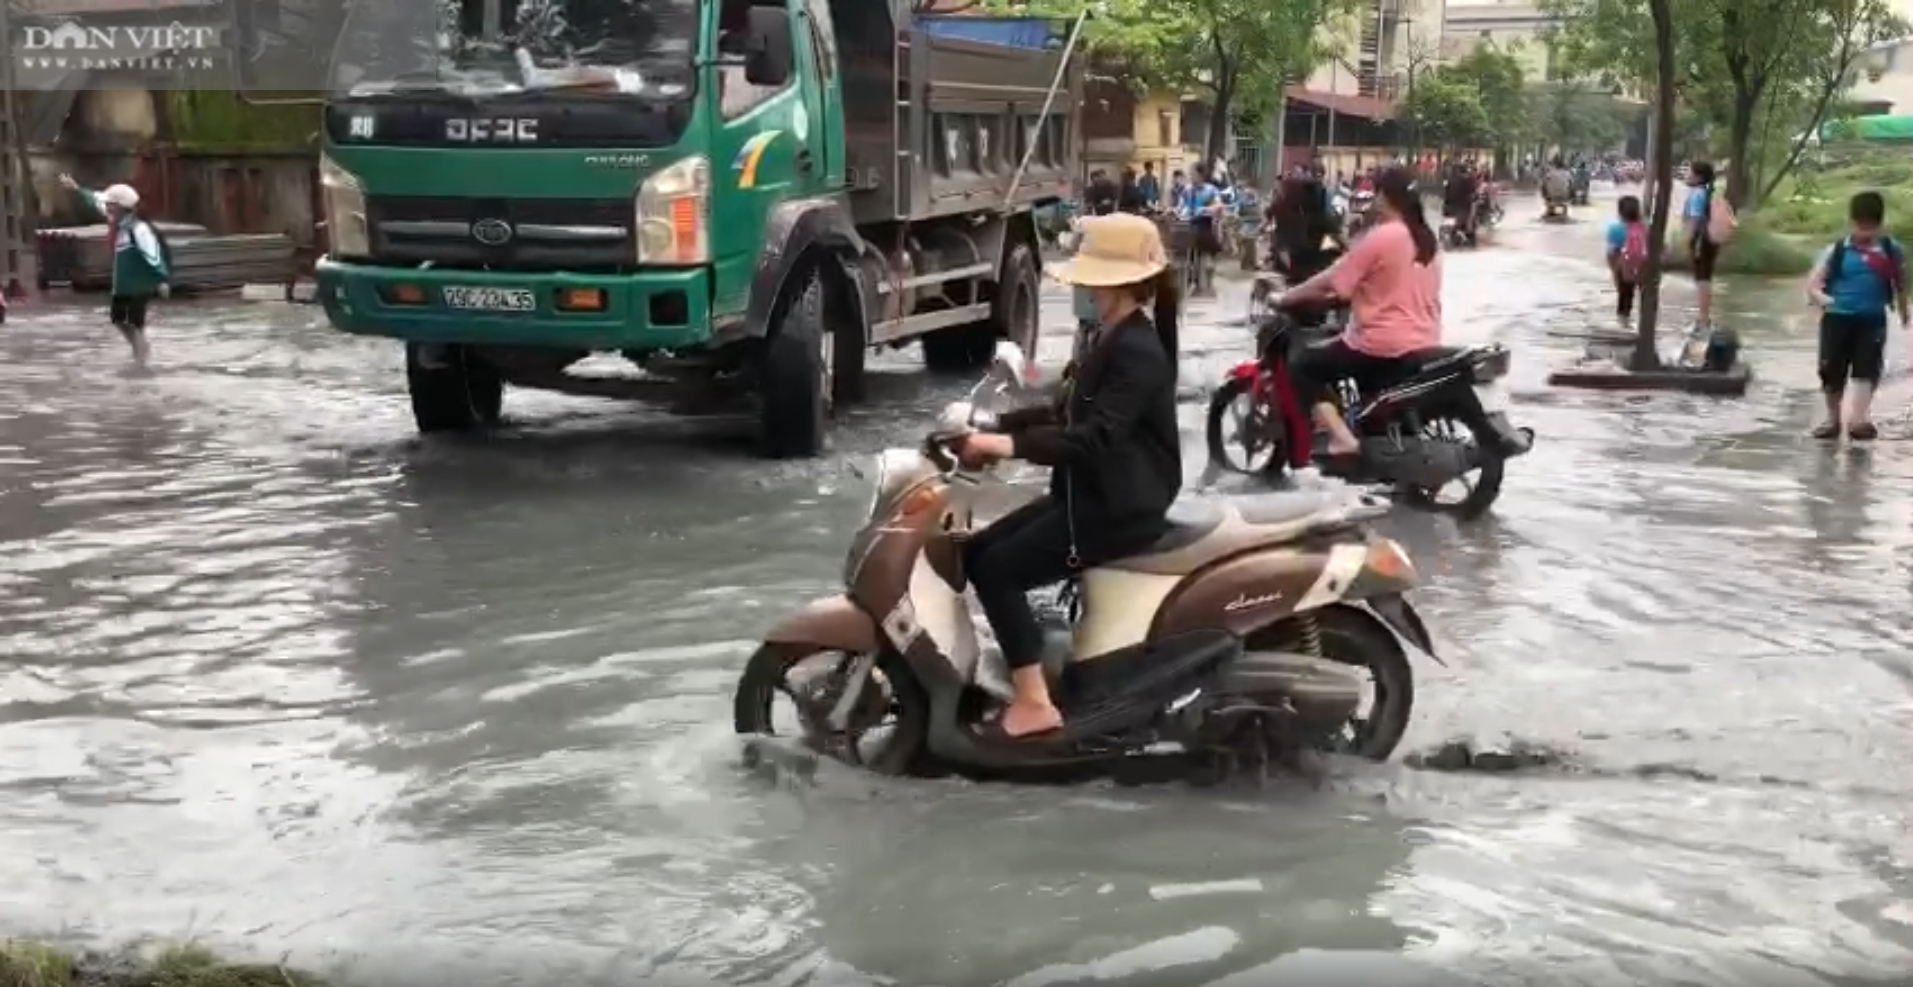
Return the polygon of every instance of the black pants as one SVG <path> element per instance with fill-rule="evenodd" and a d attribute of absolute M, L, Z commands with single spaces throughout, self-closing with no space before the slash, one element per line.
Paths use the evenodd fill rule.
<path fill-rule="evenodd" d="M 1848 380 L 1876 385 L 1883 369 L 1887 324 L 1885 314 L 1862 315 L 1828 312 L 1822 315 L 1819 331 L 1819 375 L 1824 393 L 1832 395 L 1842 394 Z"/>
<path fill-rule="evenodd" d="M 1369 394 L 1400 379 L 1409 367 L 1401 357 L 1378 357 L 1352 348 L 1341 338 L 1325 344 L 1307 347 L 1297 354 L 1291 365 L 1291 376 L 1297 393 L 1307 407 L 1330 398 L 1329 389 L 1340 380 L 1353 379 L 1359 389 Z"/>
<path fill-rule="evenodd" d="M 1076 569 L 1071 569 L 1072 536 L 1069 517 L 1062 504 L 1046 494 L 1003 517 L 975 536 L 966 547 L 964 567 L 1008 664 L 1012 670 L 1036 665 L 1042 657 L 1044 635 L 1026 594 L 1032 589 L 1062 582 L 1075 572 L 1138 553 L 1159 538 L 1166 525 L 1163 521 L 1112 525 L 1079 516 L 1075 549 L 1078 556 Z"/>
<path fill-rule="evenodd" d="M 1614 276 L 1614 281 L 1617 292 L 1617 315 L 1623 319 L 1629 318 L 1633 312 L 1639 285 L 1626 279 L 1616 272 Z"/>
<path fill-rule="evenodd" d="M 1693 260 L 1692 274 L 1696 283 L 1706 284 L 1712 281 L 1720 246 L 1705 239 L 1705 235 L 1699 235 L 1691 242 L 1691 253 Z"/>
<path fill-rule="evenodd" d="M 109 316 L 112 323 L 124 332 L 130 329 L 144 330 L 146 326 L 149 297 L 143 296 L 113 295 L 110 302 Z"/>

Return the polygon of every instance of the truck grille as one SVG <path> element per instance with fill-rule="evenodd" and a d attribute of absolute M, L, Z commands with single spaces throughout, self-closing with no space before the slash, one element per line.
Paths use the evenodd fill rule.
<path fill-rule="evenodd" d="M 634 267 L 633 204 L 626 200 L 504 199 L 372 196 L 367 203 L 374 262 L 409 265 L 431 262 L 436 267 L 613 273 Z"/>

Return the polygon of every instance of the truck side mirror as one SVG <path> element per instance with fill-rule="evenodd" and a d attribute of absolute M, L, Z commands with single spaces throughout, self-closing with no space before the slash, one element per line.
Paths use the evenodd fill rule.
<path fill-rule="evenodd" d="M 750 9 L 748 22 L 749 52 L 745 66 L 746 81 L 754 86 L 779 87 L 788 82 L 792 74 L 794 48 L 789 14 L 781 7 L 756 6 Z"/>

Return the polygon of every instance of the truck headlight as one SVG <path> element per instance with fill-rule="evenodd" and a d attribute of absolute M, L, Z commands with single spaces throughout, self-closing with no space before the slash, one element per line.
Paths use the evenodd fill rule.
<path fill-rule="evenodd" d="M 637 228 L 637 261 L 641 264 L 670 265 L 692 265 L 709 263 L 709 216 L 710 166 L 706 157 L 694 156 L 679 161 L 649 176 L 639 188 L 635 203 L 635 217 Z"/>
<path fill-rule="evenodd" d="M 323 153 L 319 162 L 319 177 L 327 226 L 328 251 L 333 257 L 342 258 L 367 257 L 371 254 L 365 195 L 357 177 L 340 166 Z"/>

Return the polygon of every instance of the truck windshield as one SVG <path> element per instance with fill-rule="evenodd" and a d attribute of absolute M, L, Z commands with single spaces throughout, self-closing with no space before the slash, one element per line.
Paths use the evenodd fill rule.
<path fill-rule="evenodd" d="M 440 93 L 467 97 L 563 91 L 568 94 L 676 99 L 692 94 L 699 25 L 696 0 L 383 0 L 352 3 L 331 64 L 332 95 L 359 98 Z"/>

